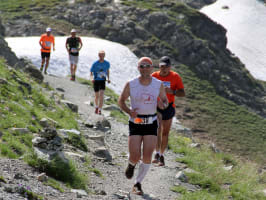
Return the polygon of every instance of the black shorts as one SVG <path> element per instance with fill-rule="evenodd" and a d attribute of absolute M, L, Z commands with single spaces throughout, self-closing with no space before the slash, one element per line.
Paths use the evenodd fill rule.
<path fill-rule="evenodd" d="M 142 136 L 147 135 L 152 135 L 157 136 L 158 123 L 157 120 L 154 120 L 152 124 L 136 124 L 130 121 L 129 122 L 129 133 L 130 137 L 132 135 L 138 135 Z"/>
<path fill-rule="evenodd" d="M 45 52 L 41 52 L 41 55 L 42 59 L 46 57 L 49 58 L 50 58 L 50 53 Z"/>
<path fill-rule="evenodd" d="M 162 114 L 162 120 L 167 120 L 172 119 L 175 115 L 175 108 L 173 107 L 173 103 L 169 103 L 169 105 L 166 109 L 162 110 L 161 109 L 157 107 L 157 111 Z"/>
<path fill-rule="evenodd" d="M 105 90 L 105 80 L 95 80 L 93 85 L 95 93 L 96 92 L 98 92 L 100 90 Z"/>

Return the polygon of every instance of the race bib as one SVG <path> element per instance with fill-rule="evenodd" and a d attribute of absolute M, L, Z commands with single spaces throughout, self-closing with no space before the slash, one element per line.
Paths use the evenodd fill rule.
<path fill-rule="evenodd" d="M 47 41 L 45 41 L 45 46 L 47 47 L 51 47 L 51 42 Z"/>
<path fill-rule="evenodd" d="M 71 48 L 71 52 L 73 53 L 77 53 L 78 51 L 78 49 L 76 48 Z"/>
<path fill-rule="evenodd" d="M 169 88 L 170 88 L 171 83 L 167 81 L 164 81 L 163 83 L 164 87 Z"/>
<path fill-rule="evenodd" d="M 106 78 L 106 73 L 103 71 L 102 71 L 98 73 L 98 77 L 104 79 Z"/>

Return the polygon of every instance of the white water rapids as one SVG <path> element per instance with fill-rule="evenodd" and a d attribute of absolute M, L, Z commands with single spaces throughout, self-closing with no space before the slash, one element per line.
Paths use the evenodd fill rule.
<path fill-rule="evenodd" d="M 85 37 L 81 37 L 83 46 L 80 52 L 78 66 L 76 75 L 85 79 L 89 79 L 90 75 L 90 68 L 94 61 L 98 60 L 98 54 L 99 50 L 103 50 L 107 53 L 105 59 L 110 62 L 110 77 L 111 83 L 106 85 L 117 93 L 121 92 L 126 82 L 131 79 L 138 75 L 137 64 L 138 59 L 127 47 L 120 44 L 101 39 Z M 40 37 L 14 37 L 12 38 L 5 38 L 9 46 L 16 55 L 20 58 L 25 57 L 31 60 L 34 65 L 40 68 L 41 62 L 40 48 L 39 41 Z M 51 51 L 50 63 L 47 72 L 54 75 L 59 76 L 65 76 L 70 75 L 70 69 L 68 57 L 68 54 L 65 47 L 66 37 L 55 37 L 55 51 Z"/>

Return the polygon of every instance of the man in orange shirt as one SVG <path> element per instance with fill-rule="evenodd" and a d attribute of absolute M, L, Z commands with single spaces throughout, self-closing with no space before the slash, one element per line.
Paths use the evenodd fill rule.
<path fill-rule="evenodd" d="M 49 28 L 46 28 L 46 33 L 41 35 L 41 37 L 39 43 L 41 47 L 41 55 L 42 59 L 40 71 L 44 70 L 43 69 L 44 64 L 45 64 L 45 68 L 44 73 L 47 74 L 47 70 L 49 63 L 50 55 L 51 51 L 51 47 L 53 44 L 53 51 L 55 51 L 55 46 L 54 37 L 51 33 L 51 28 L 47 27 Z"/>
<path fill-rule="evenodd" d="M 167 108 L 163 110 L 158 107 L 157 109 L 158 113 L 159 124 L 157 138 L 156 152 L 155 157 L 153 161 L 153 163 L 158 163 L 158 166 L 163 166 L 165 165 L 164 156 L 164 152 L 168 144 L 168 139 L 170 128 L 171 128 L 172 120 L 175 115 L 175 96 L 180 97 L 184 97 L 185 95 L 184 86 L 182 82 L 182 80 L 178 73 L 175 72 L 171 70 L 171 62 L 169 57 L 167 56 L 163 56 L 160 60 L 159 66 L 160 70 L 153 73 L 152 76 L 162 81 L 164 85 L 168 100 L 169 104 Z M 158 102 L 158 105 L 160 105 L 160 102 Z"/>

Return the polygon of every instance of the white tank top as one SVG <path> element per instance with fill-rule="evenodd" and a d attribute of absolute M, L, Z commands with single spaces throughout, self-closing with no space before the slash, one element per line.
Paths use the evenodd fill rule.
<path fill-rule="evenodd" d="M 152 82 L 148 85 L 143 85 L 139 82 L 139 78 L 132 79 L 129 83 L 130 91 L 131 109 L 133 109 L 138 108 L 137 113 L 141 115 L 151 115 L 156 113 L 157 111 L 157 99 L 159 95 L 160 91 L 160 87 L 162 83 L 161 81 L 153 77 L 152 78 Z M 134 119 L 130 119 L 131 122 Z"/>

